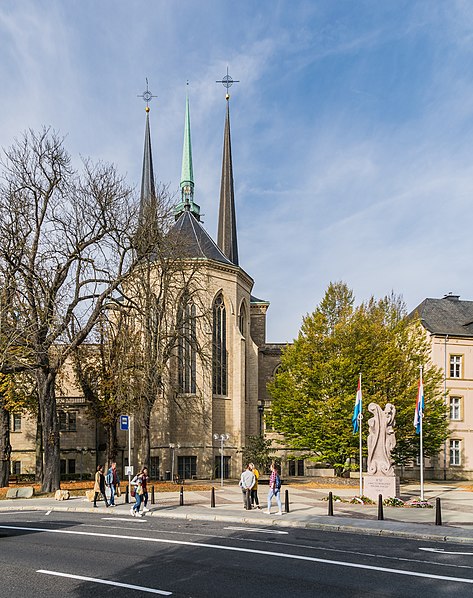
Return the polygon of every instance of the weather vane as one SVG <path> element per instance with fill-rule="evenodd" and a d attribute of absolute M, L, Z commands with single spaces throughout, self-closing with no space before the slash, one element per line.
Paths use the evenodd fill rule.
<path fill-rule="evenodd" d="M 225 88 L 227 89 L 226 97 L 227 101 L 230 97 L 230 96 L 228 92 L 229 88 L 234 84 L 232 83 L 236 83 L 241 82 L 237 80 L 233 80 L 231 76 L 229 76 L 228 71 L 228 65 L 227 67 L 227 71 L 225 76 L 221 80 L 215 81 L 218 83 L 222 83 Z"/>
<path fill-rule="evenodd" d="M 149 103 L 151 99 L 157 97 L 150 92 L 148 86 L 148 80 L 146 77 L 146 89 L 141 95 L 137 95 L 137 97 L 141 97 L 146 103 L 146 111 L 149 112 Z"/>

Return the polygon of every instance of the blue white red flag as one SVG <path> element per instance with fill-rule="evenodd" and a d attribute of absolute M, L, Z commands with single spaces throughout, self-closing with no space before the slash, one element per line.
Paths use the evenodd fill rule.
<path fill-rule="evenodd" d="M 414 425 L 417 434 L 420 434 L 421 424 L 421 419 L 423 415 L 424 407 L 424 398 L 423 381 L 421 376 L 419 380 L 418 387 L 418 392 L 415 411 L 414 421 Z"/>
<path fill-rule="evenodd" d="M 353 433 L 357 433 L 359 429 L 359 416 L 362 411 L 362 402 L 361 379 L 361 374 L 358 381 L 358 386 L 356 396 L 354 411 L 352 419 L 353 429 Z"/>

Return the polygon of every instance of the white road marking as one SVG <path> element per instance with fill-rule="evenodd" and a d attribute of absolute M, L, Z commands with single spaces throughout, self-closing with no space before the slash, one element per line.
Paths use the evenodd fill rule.
<path fill-rule="evenodd" d="M 286 531 L 272 530 L 261 528 L 257 528 L 235 527 L 225 527 L 224 529 L 230 530 L 243 531 L 254 532 L 272 534 L 278 534 L 287 535 L 289 532 Z"/>
<path fill-rule="evenodd" d="M 168 544 L 209 549 L 220 550 L 231 552 L 237 552 L 279 558 L 283 558 L 351 568 L 368 570 L 400 575 L 463 583 L 473 584 L 473 579 L 430 574 L 414 571 L 409 571 L 363 564 L 345 562 L 287 553 L 260 550 L 195 542 L 156 538 L 133 536 L 134 543 L 138 541 L 161 544 Z M 96 533 L 73 530 L 54 530 L 42 528 L 0 525 L 0 529 L 5 529 L 25 531 L 29 532 L 33 531 L 56 534 L 77 535 L 93 537 L 122 539 L 128 541 L 130 540 L 130 536 L 125 535 Z"/>
<path fill-rule="evenodd" d="M 455 555 L 460 555 L 473 556 L 473 552 L 465 552 L 451 551 L 447 551 L 443 549 L 431 548 L 427 548 L 429 547 L 423 548 L 422 547 L 418 550 L 434 553 L 446 554 Z"/>
<path fill-rule="evenodd" d="M 51 510 L 47 511 L 45 514 L 46 516 L 50 514 L 51 512 Z"/>
<path fill-rule="evenodd" d="M 145 522 L 146 520 L 147 519 L 139 518 L 134 518 L 130 516 L 131 517 L 125 518 L 114 517 L 104 518 L 106 517 L 101 518 L 102 520 L 107 521 L 125 521 L 127 522 L 132 521 L 136 521 Z"/>
<path fill-rule="evenodd" d="M 172 592 L 130 584 L 118 582 L 83 576 L 52 571 L 46 570 L 38 570 L 35 572 L 40 573 L 84 581 L 101 584 L 114 586 L 156 594 L 168 596 L 172 595 Z"/>

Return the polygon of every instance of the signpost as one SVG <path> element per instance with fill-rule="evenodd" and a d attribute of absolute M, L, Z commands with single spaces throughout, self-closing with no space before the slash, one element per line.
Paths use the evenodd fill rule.
<path fill-rule="evenodd" d="M 128 487 L 130 490 L 131 484 L 131 477 L 133 474 L 133 468 L 131 464 L 131 435 L 130 420 L 130 416 L 126 415 L 120 415 L 120 430 L 128 431 L 128 468 L 126 468 L 126 472 L 128 475 Z"/>

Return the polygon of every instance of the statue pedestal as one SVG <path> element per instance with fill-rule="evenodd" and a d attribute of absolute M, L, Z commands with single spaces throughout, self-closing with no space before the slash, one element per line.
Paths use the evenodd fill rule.
<path fill-rule="evenodd" d="M 363 494 L 375 501 L 377 501 L 380 493 L 383 497 L 383 501 L 386 498 L 400 497 L 400 480 L 398 476 L 375 476 L 365 475 L 363 478 Z"/>

